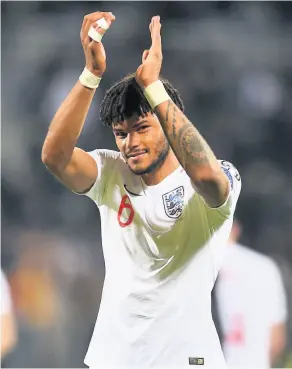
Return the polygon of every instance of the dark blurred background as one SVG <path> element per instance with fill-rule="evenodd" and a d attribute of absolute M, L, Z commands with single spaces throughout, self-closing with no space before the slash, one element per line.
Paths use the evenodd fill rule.
<path fill-rule="evenodd" d="M 50 122 L 59 105 L 74 85 L 84 67 L 84 58 L 79 36 L 83 16 L 96 10 L 113 11 L 117 20 L 104 39 L 108 62 L 107 71 L 97 92 L 78 145 L 87 151 L 96 148 L 116 149 L 111 130 L 99 122 L 99 105 L 106 89 L 113 83 L 139 66 L 143 50 L 150 45 L 148 26 L 151 16 L 161 15 L 163 44 L 163 76 L 169 79 L 180 91 L 184 100 L 187 115 L 205 137 L 219 158 L 231 161 L 237 166 L 244 181 L 236 215 L 243 225 L 242 243 L 274 258 L 281 268 L 288 295 L 289 311 L 292 301 L 292 164 L 292 2 L 6 2 L 1 4 L 2 122 L 2 253 L 2 267 L 9 278 L 19 326 L 19 341 L 17 347 L 4 361 L 4 367 L 82 367 L 98 309 L 104 273 L 100 234 L 99 214 L 93 202 L 68 191 L 47 171 L 41 161 L 41 149 Z M 289 340 L 287 356 L 291 350 L 292 328 L 289 320 Z"/>

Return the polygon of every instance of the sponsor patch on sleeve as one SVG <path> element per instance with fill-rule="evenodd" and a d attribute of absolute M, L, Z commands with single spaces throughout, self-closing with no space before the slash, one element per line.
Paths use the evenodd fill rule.
<path fill-rule="evenodd" d="M 229 162 L 224 160 L 220 160 L 221 167 L 225 173 L 230 183 L 231 187 L 232 190 L 234 186 L 234 180 L 240 181 L 241 179 L 239 174 L 236 168 Z"/>

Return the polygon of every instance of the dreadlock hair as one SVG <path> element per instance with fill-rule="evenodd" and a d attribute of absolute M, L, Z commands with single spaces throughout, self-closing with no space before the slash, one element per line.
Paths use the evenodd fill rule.
<path fill-rule="evenodd" d="M 153 113 L 154 112 L 144 95 L 142 90 L 135 79 L 135 74 L 133 73 L 125 77 L 121 80 L 113 85 L 110 89 L 106 91 L 105 96 L 100 107 L 100 120 L 106 125 L 110 126 L 114 123 L 125 120 L 135 114 L 144 117 L 149 112 Z M 166 79 L 160 78 L 168 94 L 174 103 L 179 107 L 181 111 L 184 111 L 184 107 L 183 102 L 179 93 Z"/>

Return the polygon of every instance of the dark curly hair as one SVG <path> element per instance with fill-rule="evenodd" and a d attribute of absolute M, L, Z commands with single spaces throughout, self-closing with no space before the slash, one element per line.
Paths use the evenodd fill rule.
<path fill-rule="evenodd" d="M 144 116 L 149 112 L 153 112 L 153 110 L 146 99 L 142 90 L 135 80 L 135 74 L 130 74 L 118 82 L 113 85 L 110 89 L 106 91 L 105 96 L 100 107 L 100 120 L 106 125 L 111 126 L 112 124 L 130 117 L 136 113 L 139 116 Z M 184 112 L 184 107 L 183 102 L 179 93 L 171 84 L 170 82 L 163 78 L 160 78 L 167 92 L 174 103 Z"/>

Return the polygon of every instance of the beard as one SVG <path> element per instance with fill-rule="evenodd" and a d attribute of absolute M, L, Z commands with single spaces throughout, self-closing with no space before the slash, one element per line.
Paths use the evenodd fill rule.
<path fill-rule="evenodd" d="M 159 153 L 157 158 L 147 167 L 142 169 L 134 170 L 129 166 L 130 169 L 134 174 L 139 175 L 149 174 L 158 169 L 162 166 L 165 161 L 170 149 L 170 146 L 167 140 L 165 139 L 162 150 Z"/>

